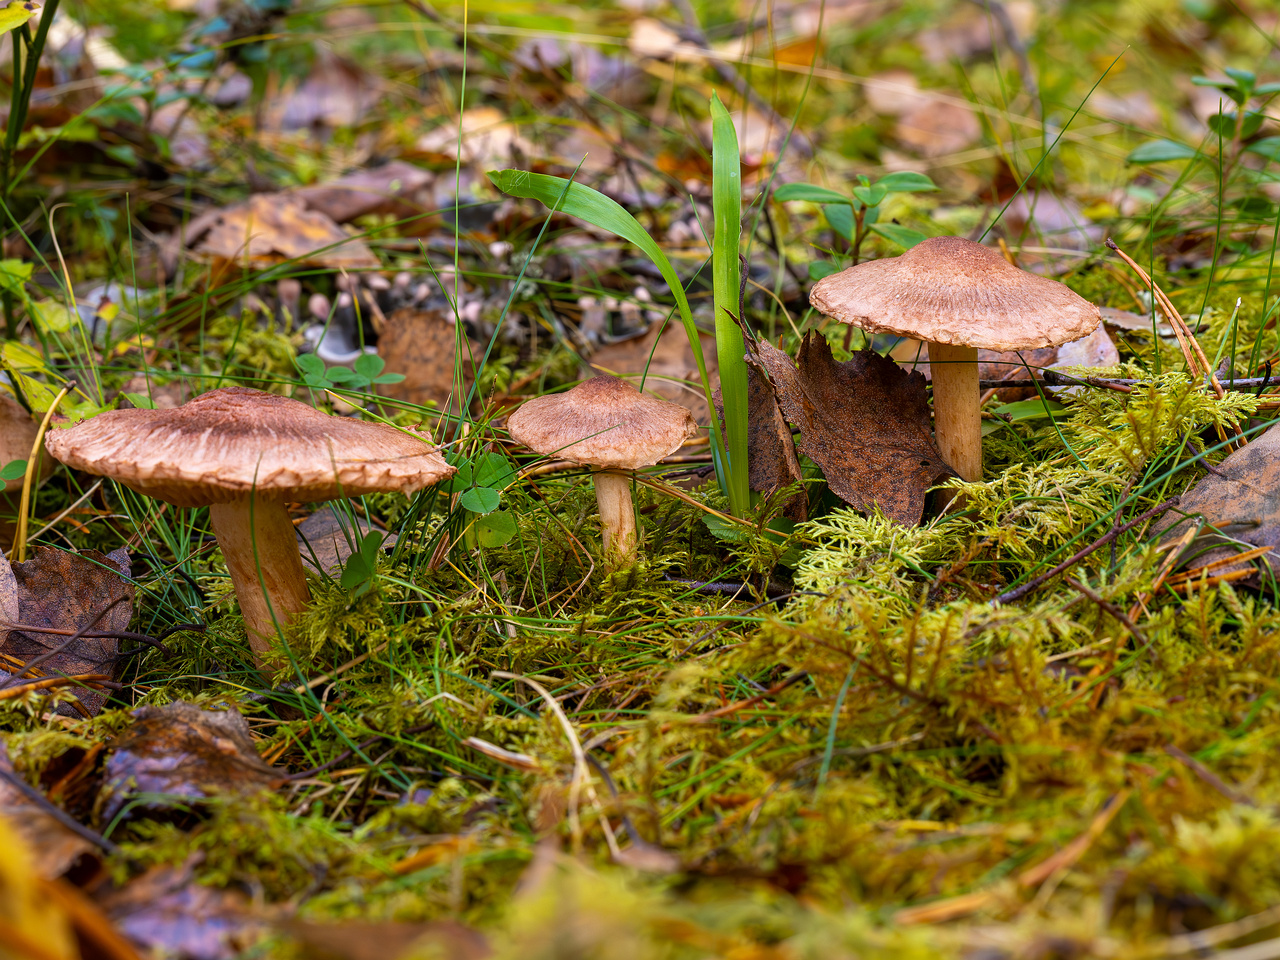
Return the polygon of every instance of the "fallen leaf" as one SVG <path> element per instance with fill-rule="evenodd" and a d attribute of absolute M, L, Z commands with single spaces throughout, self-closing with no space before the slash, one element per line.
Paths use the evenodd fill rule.
<path fill-rule="evenodd" d="M 868 512 L 878 505 L 885 515 L 904 524 L 917 524 L 923 515 L 926 489 L 956 474 L 943 460 L 932 434 L 923 374 L 908 374 L 893 361 L 870 351 L 859 351 L 849 362 L 836 362 L 825 339 L 810 332 L 802 342 L 796 362 L 763 339 L 749 346 L 748 358 L 766 373 L 776 392 L 783 415 L 802 433 L 798 449 L 821 467 L 831 490 L 850 505 Z"/>
<path fill-rule="evenodd" d="M 319 126 L 335 128 L 357 126 L 368 119 L 367 113 L 378 101 L 378 89 L 375 79 L 355 64 L 336 56 L 322 46 L 311 71 L 299 87 L 285 100 L 279 126 L 286 131 Z"/>
<path fill-rule="evenodd" d="M 310 209 L 325 215 L 340 225 L 370 213 L 389 213 L 394 216 L 406 217 L 434 206 L 433 199 L 418 204 L 406 203 L 434 182 L 433 174 L 416 166 L 400 161 L 393 161 L 382 166 L 354 172 L 338 179 L 297 189 L 293 193 L 302 199 Z"/>
<path fill-rule="evenodd" d="M 1126 331 L 1151 334 L 1152 330 L 1152 318 L 1150 314 L 1140 314 L 1109 307 L 1100 307 L 1099 311 L 1103 321 L 1107 326 Z M 1176 332 L 1158 308 L 1155 312 L 1155 328 L 1158 336 L 1172 338 L 1176 338 Z M 1187 322 L 1193 333 L 1201 329 L 1199 321 L 1192 319 Z"/>
<path fill-rule="evenodd" d="M 1280 563 L 1280 471 L 1280 430 L 1273 427 L 1228 456 L 1190 490 L 1182 495 L 1178 511 L 1192 516 L 1166 524 L 1162 531 L 1162 541 L 1167 542 L 1183 535 L 1190 525 L 1203 523 L 1200 531 L 1183 552 L 1183 562 L 1195 567 L 1201 567 L 1245 552 L 1251 547 L 1272 547 L 1270 551 L 1257 558 L 1257 562 L 1270 568 L 1273 576 Z M 1248 569 L 1249 561 L 1218 566 L 1209 571 L 1209 577 L 1220 576 Z M 1237 582 L 1257 589 L 1261 584 L 1260 574 L 1256 572 Z"/>
<path fill-rule="evenodd" d="M 264 922 L 252 916 L 248 897 L 237 891 L 210 887 L 195 882 L 193 869 L 199 859 L 198 854 L 180 866 L 155 866 L 118 889 L 99 897 L 99 904 L 122 934 L 150 956 L 162 956 L 179 960 L 232 960 L 255 942 L 268 929 Z"/>
<path fill-rule="evenodd" d="M 678 323 L 659 321 L 651 324 L 643 336 L 599 348 L 589 356 L 590 376 L 605 373 L 626 378 L 640 387 L 639 376 L 645 373 L 644 392 L 689 408 L 698 424 L 709 424 L 710 415 L 691 346 L 684 328 Z M 704 335 L 701 344 L 709 376 L 714 382 L 719 374 L 713 338 Z"/>
<path fill-rule="evenodd" d="M 779 407 L 773 386 L 761 370 L 753 365 L 748 365 L 748 468 L 750 488 L 767 498 L 783 487 L 803 479 L 791 430 Z M 807 518 L 808 495 L 802 491 L 789 498 L 782 510 L 783 516 L 799 522 Z M 722 395 L 718 387 L 713 397 L 720 422 L 724 422 Z"/>
<path fill-rule="evenodd" d="M 250 792 L 282 783 L 282 774 L 263 763 L 255 750 L 247 723 L 236 710 L 211 711 L 180 701 L 159 707 L 145 706 L 133 711 L 134 722 L 113 746 L 104 774 L 102 822 L 108 822 L 139 794 L 157 794 L 195 799 L 235 792 Z M 142 803 L 145 809 L 157 809 L 153 800 Z"/>
<path fill-rule="evenodd" d="M 396 922 L 392 921 L 361 923 L 313 923 L 290 921 L 283 924 L 282 929 L 300 943 L 302 956 L 310 960 L 397 960 L 409 957 L 447 957 L 451 960 L 483 960 L 493 954 L 488 942 L 481 933 L 454 920 L 440 920 L 424 923 Z"/>
<path fill-rule="evenodd" d="M 895 127 L 895 136 L 903 144 L 924 157 L 935 158 L 961 151 L 978 141 L 982 132 L 978 119 L 969 107 L 947 100 L 932 99 L 925 101 L 902 115 Z"/>
<path fill-rule="evenodd" d="M 921 32 L 916 39 L 927 62 L 935 64 L 944 64 L 956 59 L 963 60 L 992 50 L 995 44 L 1005 42 L 1002 32 L 988 10 L 977 6 L 953 5 L 948 8 L 951 12 L 942 23 Z M 1004 9 L 1018 36 L 1026 38 L 1034 29 L 1037 18 L 1036 5 L 1028 0 L 1005 0 Z"/>
<path fill-rule="evenodd" d="M 379 385 L 379 392 L 385 396 L 426 407 L 433 404 L 441 411 L 458 408 L 463 400 L 456 395 L 454 379 L 458 328 L 448 307 L 429 305 L 423 308 L 403 307 L 388 316 L 379 330 L 378 353 L 385 363 L 385 372 L 401 374 L 405 379 L 397 383 Z M 461 358 L 464 389 L 469 385 L 474 364 L 484 352 L 480 345 L 465 339 L 469 351 Z"/>
<path fill-rule="evenodd" d="M 199 124 L 188 100 L 179 97 L 154 110 L 148 121 L 148 135 L 167 144 L 169 157 L 178 168 L 183 171 L 206 170 L 212 166 L 213 161 L 207 136 Z"/>
<path fill-rule="evenodd" d="M 37 671 L 23 674 L 20 680 L 11 680 L 13 670 L 68 643 L 69 635 L 10 630 L 1 643 L 0 689 L 41 677 L 95 674 L 114 676 L 119 642 L 115 637 L 95 637 L 91 634 L 127 631 L 133 609 L 134 587 L 129 583 L 130 561 L 124 549 L 105 555 L 88 549 L 78 554 L 46 547 L 36 547 L 33 560 L 11 565 L 16 584 L 19 614 L 17 621 L 27 626 L 52 628 L 73 632 L 84 629 L 91 635 L 79 638 L 38 665 Z M 103 692 L 78 686 L 69 688 L 90 715 L 100 711 L 108 696 Z M 60 712 L 70 712 L 70 706 L 62 706 Z M 7 561 L 0 560 L 0 567 L 9 566 Z"/>
<path fill-rule="evenodd" d="M 6 818 L 30 852 L 35 873 L 44 878 L 51 880 L 65 875 L 82 856 L 95 854 L 97 848 L 88 840 L 75 833 L 42 808 L 34 804 L 16 787 L 4 778 L 0 776 L 0 817 Z M 0 771 L 12 775 L 16 774 L 5 743 L 0 740 Z"/>
<path fill-rule="evenodd" d="M 642 59 L 675 59 L 694 61 L 701 59 L 705 52 L 695 45 L 684 42 L 678 33 L 658 20 L 648 17 L 640 17 L 633 21 L 627 41 L 627 48 L 633 56 Z"/>
<path fill-rule="evenodd" d="M 498 109 L 486 106 L 467 110 L 462 113 L 460 122 L 456 119 L 445 122 L 419 138 L 415 145 L 416 150 L 438 162 L 450 162 L 458 155 L 459 137 L 461 132 L 461 157 L 464 163 L 475 164 L 485 169 L 506 165 L 513 161 L 520 162 L 535 152 L 532 144 L 519 134 L 517 127 Z"/>
<path fill-rule="evenodd" d="M 203 239 L 196 248 L 197 252 L 231 261 L 243 262 L 246 258 L 260 264 L 276 263 L 285 260 L 334 269 L 378 268 L 381 263 L 363 241 L 349 236 L 337 223 L 322 213 L 308 209 L 300 198 L 286 193 L 255 194 L 246 202 L 218 211 L 212 216 Z M 194 220 L 193 227 L 187 234 L 189 244 L 199 238 Z"/>
<path fill-rule="evenodd" d="M 1048 191 L 1024 191 L 1013 198 L 1005 210 L 1002 220 L 1008 235 L 1015 237 L 1027 237 L 1042 246 L 1080 250 L 1091 250 L 1103 241 L 1105 230 L 1085 215 L 1080 204 L 1070 197 L 1056 195 Z"/>
<path fill-rule="evenodd" d="M 304 564 L 317 572 L 337 575 L 352 553 L 352 545 L 348 539 L 348 535 L 361 538 L 373 529 L 366 519 L 356 518 L 356 531 L 350 530 L 350 521 L 340 520 L 330 504 L 319 508 L 296 527 L 300 551 Z M 390 549 L 397 540 L 396 534 L 387 534 L 382 545 L 382 550 Z"/>
<path fill-rule="evenodd" d="M 863 84 L 863 92 L 869 106 L 878 114 L 889 116 L 900 116 L 918 107 L 928 100 L 927 95 L 921 92 L 915 75 L 909 71 L 900 69 L 887 71 L 869 78 Z"/>

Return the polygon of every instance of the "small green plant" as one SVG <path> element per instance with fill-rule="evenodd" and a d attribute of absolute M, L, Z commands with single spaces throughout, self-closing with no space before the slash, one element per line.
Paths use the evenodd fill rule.
<path fill-rule="evenodd" d="M 802 183 L 784 184 L 773 192 L 776 201 L 806 201 L 821 204 L 824 215 L 832 229 L 849 243 L 852 262 L 855 266 L 860 261 L 862 245 L 870 233 L 874 233 L 908 250 L 927 238 L 923 233 L 896 223 L 879 223 L 880 206 L 889 194 L 933 191 L 939 189 L 927 175 L 909 171 L 889 173 L 873 183 L 866 175 L 859 175 L 849 197 L 820 185 Z M 810 277 L 816 280 L 836 272 L 840 268 L 832 261 L 815 261 L 808 264 Z"/>
<path fill-rule="evenodd" d="M 317 389 L 325 389 L 337 386 L 350 390 L 359 391 L 367 390 L 376 384 L 389 384 L 401 382 L 405 379 L 404 375 L 396 373 L 382 373 L 386 362 L 375 354 L 365 354 L 356 359 L 352 368 L 339 366 L 327 367 L 323 359 L 314 354 L 302 354 L 295 362 L 307 386 Z"/>
<path fill-rule="evenodd" d="M 385 538 L 381 531 L 371 530 L 357 541 L 356 548 L 351 554 L 343 568 L 339 584 L 351 594 L 352 599 L 362 596 L 370 591 L 376 584 L 377 558 Z"/>
<path fill-rule="evenodd" d="M 502 546 L 515 536 L 518 528 L 514 516 L 509 512 L 499 510 L 502 500 L 502 493 L 516 478 L 515 468 L 507 457 L 500 452 L 485 452 L 473 460 L 461 457 L 451 461 L 458 471 L 450 480 L 446 488 L 449 493 L 460 494 L 458 504 L 469 515 L 465 518 L 469 523 L 468 536 L 474 535 L 475 542 L 481 547 L 494 548 Z"/>

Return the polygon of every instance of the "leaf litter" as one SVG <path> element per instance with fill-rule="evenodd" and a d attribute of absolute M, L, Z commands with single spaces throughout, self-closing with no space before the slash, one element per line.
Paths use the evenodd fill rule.
<path fill-rule="evenodd" d="M 73 281 L 94 280 L 135 240 L 142 291 L 83 329 L 49 330 L 37 312 L 21 344 L 51 357 L 20 375 L 52 397 L 65 377 L 89 371 L 111 392 L 134 379 L 194 394 L 228 377 L 411 425 L 427 420 L 459 460 L 517 457 L 521 481 L 491 491 L 510 525 L 505 543 L 467 539 L 477 517 L 451 500 L 367 498 L 361 510 L 401 535 L 359 594 L 316 579 L 314 604 L 287 639 L 299 670 L 260 690 L 235 653 L 241 629 L 200 517 L 159 510 L 61 472 L 35 496 L 43 543 L 106 554 L 128 540 L 137 578 L 136 629 L 152 632 L 199 615 L 209 630 L 121 660 L 104 710 L 86 718 L 55 687 L 0 701 L 14 773 L 120 843 L 106 863 L 127 892 L 116 921 L 141 943 L 212 957 L 246 946 L 276 956 L 376 945 L 390 957 L 407 939 L 381 924 L 457 924 L 443 952 L 482 939 L 497 956 L 1177 956 L 1274 937 L 1277 896 L 1275 599 L 1173 547 L 1142 517 L 1236 472 L 1223 438 L 1276 406 L 1263 375 L 1275 359 L 1265 280 L 1274 202 L 1266 188 L 1267 129 L 1243 131 L 1266 98 L 1238 67 L 1265 61 L 1271 12 L 1254 10 L 1262 30 L 1206 4 L 1118 5 L 1105 18 L 1135 49 L 1090 92 L 1110 58 L 1078 18 L 1016 2 L 950 11 L 859 2 L 779 8 L 759 30 L 709 11 L 644 9 L 656 47 L 632 58 L 638 11 L 575 7 L 572 37 L 542 25 L 533 39 L 519 13 L 466 35 L 448 8 L 411 11 L 432 21 L 410 50 L 368 10 L 342 10 L 347 26 L 275 7 L 183 13 L 184 72 L 148 102 L 119 95 L 32 160 L 42 190 L 69 167 L 136 183 L 137 212 L 73 187 L 77 217 L 55 220 Z M 848 359 L 836 337 L 812 373 L 774 357 L 782 377 L 839 399 L 826 465 L 788 450 L 791 432 L 753 381 L 753 454 L 773 441 L 781 476 L 847 484 L 865 509 L 849 510 L 812 482 L 809 517 L 785 543 L 762 526 L 781 505 L 766 498 L 747 522 L 710 524 L 725 505 L 694 462 L 635 485 L 648 565 L 604 580 L 593 570 L 594 502 L 580 474 L 539 470 L 486 423 L 526 397 L 568 386 L 581 375 L 580 355 L 619 331 L 590 327 L 582 299 L 627 301 L 641 282 L 664 312 L 671 294 L 634 255 L 593 230 L 493 194 L 482 173 L 495 164 L 574 173 L 626 205 L 673 257 L 704 325 L 696 273 L 710 196 L 696 92 L 710 82 L 736 94 L 746 189 L 825 177 L 841 186 L 877 168 L 925 170 L 943 188 L 936 196 L 888 198 L 878 213 L 887 231 L 989 235 L 1107 308 L 1129 391 L 1077 390 L 1027 418 L 993 408 L 983 482 L 960 484 L 966 509 L 942 517 L 887 519 L 841 449 L 863 412 L 842 385 Z M 143 707 L 241 711 L 252 733 L 237 755 L 299 779 L 272 791 L 223 789 L 209 772 L 188 813 L 139 807 L 116 825 L 92 821 L 110 758 Z M 436 272 L 451 289 L 456 248 L 464 334 L 494 348 L 467 424 L 351 388 L 358 356 L 394 348 L 375 328 Z M 816 206 L 762 200 L 754 227 L 746 321 L 788 353 L 819 323 L 804 313 L 805 273 L 847 261 L 846 241 Z M 1153 342 L 1145 289 L 1077 248 L 1103 229 L 1146 253 L 1212 359 L 1245 368 L 1265 395 L 1210 396 L 1189 378 L 1163 313 Z M 69 958 L 72 907 L 27 902 L 24 866 L 1 874 L 0 917 Z M 206 269 L 169 250 L 157 272 L 140 246 L 204 206 L 230 225 Z M 113 83 L 72 46 L 77 82 L 51 71 L 28 147 Z M 313 350 L 282 318 L 311 295 L 324 297 L 345 328 L 343 351 Z M 113 36 L 140 76 L 175 72 L 150 39 L 165 21 Z M 251 223 L 226 184 L 243 184 L 271 206 L 280 228 L 244 260 Z M 1267 529 L 1263 503 L 1221 486 L 1201 511 Z M 352 242 L 366 275 L 341 287 L 315 241 Z M 669 880 L 618 866 L 643 849 L 675 853 L 683 872 Z M 926 393 L 876 375 L 895 414 L 921 409 Z M 290 944 L 281 911 L 336 928 Z M 793 111 L 816 152 L 779 150 Z M 1183 84 L 1207 51 L 1236 72 Z M 275 926 L 233 932 L 246 899 Z M 545 699 L 498 675 L 516 672 L 548 685 Z M 36 272 L 31 297 L 47 298 L 63 278 Z M 386 158 L 420 172 L 398 180 L 378 180 Z M 466 63 L 462 170 L 453 176 Z M 21 220 L 46 251 L 51 234 L 35 215 Z M 892 242 L 872 237 L 861 256 L 894 255 Z M 1177 557 L 1215 582 L 1191 589 Z M 281 136 L 284 103 L 307 125 Z M 345 186 L 369 175 L 372 207 Z M 335 56 L 310 57 L 317 28 Z M 811 100 L 798 85 L 816 55 Z M 911 505 L 925 482 L 904 472 Z M 166 148 L 137 131 L 173 131 Z"/>

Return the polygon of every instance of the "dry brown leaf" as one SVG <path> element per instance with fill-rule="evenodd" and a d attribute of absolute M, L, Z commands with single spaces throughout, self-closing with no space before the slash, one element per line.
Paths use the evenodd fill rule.
<path fill-rule="evenodd" d="M 373 76 L 356 65 L 321 48 L 311 72 L 303 82 L 285 101 L 280 123 L 284 130 L 302 129 L 315 126 L 340 127 L 357 126 L 367 119 L 367 113 L 376 104 L 378 97 L 377 82 Z"/>
<path fill-rule="evenodd" d="M 895 127 L 895 136 L 902 143 L 924 157 L 934 158 L 957 152 L 975 143 L 982 136 L 980 123 L 971 109 L 958 103 L 939 100 L 927 100 L 901 116 Z"/>
<path fill-rule="evenodd" d="M 442 411 L 457 408 L 464 398 L 455 397 L 454 378 L 458 328 L 447 309 L 435 307 L 422 308 L 404 307 L 388 315 L 379 333 L 378 351 L 388 373 L 400 373 L 406 378 L 399 383 L 379 385 L 379 390 L 384 396 L 423 406 L 434 404 Z M 461 358 L 465 389 L 470 382 L 474 359 L 478 360 L 483 351 L 479 345 L 468 340 L 468 353 Z"/>
<path fill-rule="evenodd" d="M 212 888 L 194 880 L 193 868 L 201 855 L 196 855 L 180 866 L 155 866 L 118 889 L 100 897 L 100 905 L 122 933 L 149 956 L 160 956 L 193 960 L 231 960 L 256 941 L 266 930 L 266 924 L 251 915 L 249 899 L 238 891 Z"/>
<path fill-rule="evenodd" d="M 72 831 L 43 809 L 35 805 L 20 791 L 5 779 L 0 777 L 0 816 L 5 817 L 19 836 L 27 845 L 32 856 L 34 870 L 39 876 L 50 880 L 63 876 L 82 856 L 95 854 L 97 848 L 88 840 Z M 0 770 L 12 775 L 16 775 L 5 743 L 0 740 Z"/>
<path fill-rule="evenodd" d="M 413 204 L 405 202 L 432 184 L 434 179 L 430 172 L 402 161 L 393 161 L 382 166 L 354 172 L 338 179 L 297 189 L 293 192 L 304 201 L 309 208 L 325 215 L 337 223 L 345 223 L 371 213 L 389 213 L 400 216 L 409 216 L 416 212 Z M 433 201 L 425 209 L 434 207 Z"/>
<path fill-rule="evenodd" d="M 1224 459 L 1216 468 L 1218 472 L 1207 475 L 1182 497 L 1177 511 L 1193 516 L 1167 525 L 1162 540 L 1168 542 L 1182 536 L 1189 526 L 1200 522 L 1193 515 L 1202 515 L 1206 524 L 1184 552 L 1189 564 L 1197 568 L 1241 553 L 1252 547 L 1270 546 L 1272 550 L 1256 559 L 1274 572 L 1280 563 L 1280 430 L 1273 427 Z M 1245 569 L 1252 564 L 1242 562 L 1213 568 L 1209 576 L 1220 576 Z M 1260 576 L 1256 572 L 1238 583 L 1256 588 L 1260 586 Z"/>
<path fill-rule="evenodd" d="M 767 498 L 784 486 L 799 481 L 802 477 L 791 430 L 780 410 L 773 386 L 761 370 L 751 364 L 748 368 L 748 459 L 750 488 Z M 783 516 L 799 522 L 807 518 L 808 495 L 802 491 L 789 498 L 782 511 Z M 716 404 L 717 415 L 723 425 L 724 417 L 721 391 L 718 387 L 713 397 Z"/>
<path fill-rule="evenodd" d="M 461 157 L 464 163 L 474 163 L 486 169 L 496 166 L 505 166 L 533 154 L 533 145 L 519 134 L 518 128 L 498 109 L 486 106 L 467 110 L 462 113 L 460 125 L 457 118 L 443 123 L 418 139 L 415 149 L 426 156 L 439 161 L 452 161 L 458 153 L 459 126 L 461 126 Z"/>
<path fill-rule="evenodd" d="M 282 783 L 281 773 L 262 762 L 255 750 L 247 723 L 236 710 L 211 711 L 180 701 L 160 707 L 145 706 L 133 711 L 135 721 L 114 745 L 104 773 L 102 820 L 109 823 L 138 793 L 158 794 L 195 799 L 234 792 L 250 792 Z"/>
<path fill-rule="evenodd" d="M 334 269 L 362 269 L 380 267 L 380 262 L 362 240 L 351 237 L 326 214 L 308 209 L 300 198 L 286 193 L 255 194 L 248 201 L 217 212 L 203 239 L 196 248 L 197 252 L 232 261 L 248 260 L 265 264 L 287 260 Z M 188 236 L 188 243 L 198 239 L 192 231 Z"/>
<path fill-rule="evenodd" d="M 645 392 L 689 408 L 698 424 L 709 424 L 710 412 L 706 402 L 692 349 L 683 327 L 676 323 L 659 321 L 652 324 L 644 336 L 598 348 L 589 358 L 590 376 L 605 373 L 630 379 L 639 388 L 639 376 L 647 371 L 644 382 Z M 704 335 L 701 344 L 709 376 L 713 382 L 717 379 L 718 369 L 713 339 Z"/>
<path fill-rule="evenodd" d="M 923 515 L 926 489 L 956 474 L 944 461 L 933 438 L 923 375 L 906 373 L 893 361 L 870 351 L 860 351 L 848 362 L 835 362 L 825 338 L 810 332 L 803 341 L 796 362 L 764 340 L 749 346 L 749 359 L 762 368 L 773 385 L 784 417 L 802 433 L 798 449 L 821 467 L 830 489 L 851 506 L 870 512 L 877 505 L 888 517 L 905 524 L 917 524 Z"/>
<path fill-rule="evenodd" d="M 130 575 L 129 555 L 122 549 L 105 556 L 89 549 L 78 554 L 37 546 L 32 560 L 12 565 L 17 590 L 19 621 L 24 624 L 74 631 L 84 628 L 90 633 L 127 630 L 132 614 L 134 589 L 127 579 Z M 78 638 L 63 650 L 40 663 L 37 669 L 45 676 L 98 674 L 114 675 L 118 639 L 89 637 Z M 0 645 L 0 652 L 24 664 L 65 644 L 71 638 L 62 634 L 10 631 Z M 70 687 L 84 708 L 96 715 L 108 697 L 102 692 L 80 687 Z M 11 674 L 0 671 L 0 684 L 8 684 Z M 12 684 L 16 685 L 34 679 L 29 673 Z"/>

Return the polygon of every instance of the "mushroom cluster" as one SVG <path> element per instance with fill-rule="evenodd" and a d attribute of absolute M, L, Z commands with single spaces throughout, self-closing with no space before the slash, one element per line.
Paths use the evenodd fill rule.
<path fill-rule="evenodd" d="M 209 506 L 211 525 L 224 555 L 245 620 L 249 641 L 259 663 L 277 634 L 310 600 L 294 529 L 284 505 L 288 502 L 318 502 L 379 492 L 411 493 L 442 481 L 454 472 L 426 439 L 385 424 L 327 415 L 299 401 L 247 388 L 231 387 L 210 391 L 175 409 L 111 411 L 47 435 L 46 448 L 55 458 L 73 468 L 111 478 L 140 493 L 182 507 Z"/>
<path fill-rule="evenodd" d="M 977 351 L 983 349 L 1005 352 L 1059 345 L 1089 335 L 1101 321 L 1099 310 L 1063 284 L 1013 267 L 1000 253 L 965 238 L 937 237 L 922 242 L 901 256 L 865 262 L 820 280 L 810 292 L 810 303 L 822 313 L 871 333 L 888 333 L 928 342 L 933 387 L 936 440 L 944 459 L 966 481 L 982 479 L 981 420 Z"/>
<path fill-rule="evenodd" d="M 608 375 L 592 378 L 561 394 L 547 395 L 528 401 L 509 417 L 506 425 L 512 438 L 537 452 L 596 468 L 593 477 L 600 514 L 606 562 L 611 569 L 627 566 L 634 562 L 637 549 L 637 533 L 630 487 L 630 472 L 654 464 L 681 447 L 698 429 L 691 412 L 683 406 L 644 395 L 626 381 Z"/>

